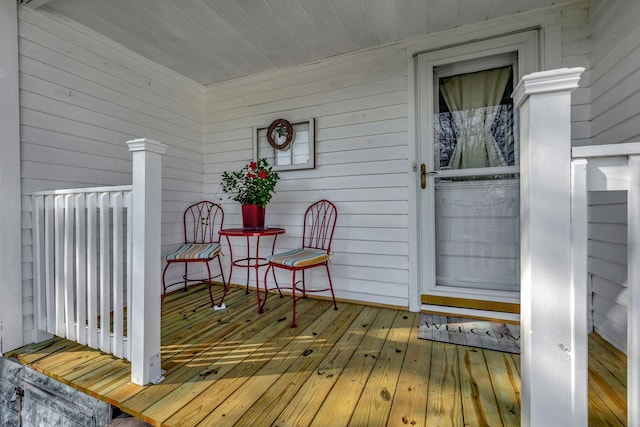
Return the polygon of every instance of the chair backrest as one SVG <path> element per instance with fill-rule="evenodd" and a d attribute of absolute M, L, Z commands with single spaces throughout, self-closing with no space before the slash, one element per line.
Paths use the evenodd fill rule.
<path fill-rule="evenodd" d="M 215 203 L 208 201 L 201 201 L 186 208 L 184 215 L 184 239 L 185 243 L 219 243 L 220 239 L 219 232 L 223 225 L 224 219 L 224 213 L 222 207 Z"/>
<path fill-rule="evenodd" d="M 303 247 L 308 248 L 321 249 L 329 252 L 335 228 L 337 217 L 337 208 L 332 202 L 323 199 L 309 206 L 305 212 L 303 234 Z"/>

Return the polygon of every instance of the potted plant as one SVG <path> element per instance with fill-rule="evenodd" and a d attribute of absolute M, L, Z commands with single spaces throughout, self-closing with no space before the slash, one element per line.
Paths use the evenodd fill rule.
<path fill-rule="evenodd" d="M 270 201 L 275 190 L 276 183 L 279 179 L 279 175 L 273 171 L 266 158 L 255 161 L 251 161 L 241 169 L 237 171 L 227 172 L 223 172 L 222 177 L 222 191 L 235 201 L 242 205 L 243 228 L 255 229 L 264 227 L 265 208 Z"/>

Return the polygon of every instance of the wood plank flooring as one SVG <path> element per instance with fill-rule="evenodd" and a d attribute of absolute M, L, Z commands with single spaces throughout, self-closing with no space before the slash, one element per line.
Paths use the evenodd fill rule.
<path fill-rule="evenodd" d="M 162 307 L 162 368 L 167 371 L 161 384 L 140 387 L 130 383 L 129 363 L 69 341 L 58 338 L 16 350 L 10 355 L 54 378 L 108 402 L 128 413 L 157 426 L 406 426 L 520 426 L 520 361 L 517 355 L 417 339 L 419 314 L 399 310 L 342 303 L 336 312 L 329 301 L 306 299 L 298 304 L 298 328 L 290 328 L 290 299 L 270 296 L 262 315 L 257 314 L 255 294 L 245 294 L 243 288 L 232 288 L 226 299 L 228 310 L 212 311 L 205 286 L 193 286 L 187 292 L 168 295 Z M 590 383 L 590 418 L 592 425 L 623 425 L 626 414 L 625 389 L 626 361 L 623 354 L 613 353 L 601 339 L 591 339 L 590 359 L 598 362 L 589 368 L 596 381 Z"/>
<path fill-rule="evenodd" d="M 595 426 L 626 426 L 627 416 L 626 386 L 627 376 L 627 357 L 598 335 L 594 333 L 589 339 L 589 424 Z"/>

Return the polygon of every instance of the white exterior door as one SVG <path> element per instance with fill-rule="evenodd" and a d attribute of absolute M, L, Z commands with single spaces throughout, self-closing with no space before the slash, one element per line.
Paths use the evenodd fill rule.
<path fill-rule="evenodd" d="M 537 33 L 530 32 L 504 38 L 420 54 L 416 62 L 419 143 L 418 186 L 422 301 L 427 296 L 448 297 L 512 303 L 519 303 L 520 279 L 520 208 L 519 151 L 517 117 L 511 98 L 513 87 L 523 73 L 536 65 L 535 54 L 528 57 L 527 50 L 537 51 Z"/>

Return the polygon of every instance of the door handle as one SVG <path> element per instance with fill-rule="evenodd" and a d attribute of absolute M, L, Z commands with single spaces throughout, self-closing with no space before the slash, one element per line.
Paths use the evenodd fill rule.
<path fill-rule="evenodd" d="M 423 162 L 420 167 L 420 174 L 421 188 L 424 189 L 426 188 L 426 180 L 427 176 L 432 176 L 437 175 L 437 171 L 433 171 L 427 172 L 426 170 L 426 166 Z"/>

